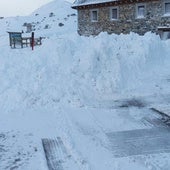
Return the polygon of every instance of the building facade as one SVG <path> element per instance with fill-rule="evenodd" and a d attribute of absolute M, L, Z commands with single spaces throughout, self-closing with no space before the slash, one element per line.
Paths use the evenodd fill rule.
<path fill-rule="evenodd" d="M 170 0 L 112 0 L 114 1 L 108 0 L 77 0 L 72 7 L 73 9 L 77 9 L 78 13 L 78 34 L 87 36 L 92 35 L 97 35 L 101 32 L 108 32 L 109 34 L 114 33 L 118 34 L 122 33 L 126 34 L 132 32 L 138 33 L 138 34 L 142 35 L 149 31 L 158 33 L 158 31 L 164 28 L 169 29 L 170 27 Z"/>

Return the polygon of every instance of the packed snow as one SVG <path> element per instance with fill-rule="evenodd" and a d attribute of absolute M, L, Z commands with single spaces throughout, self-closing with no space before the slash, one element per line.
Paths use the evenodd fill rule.
<path fill-rule="evenodd" d="M 65 157 L 59 154 L 62 158 L 60 161 L 64 170 L 168 170 L 170 166 L 170 151 L 168 142 L 162 145 L 161 141 L 166 141 L 166 139 L 170 139 L 168 134 L 148 138 L 148 141 L 159 141 L 161 150 L 153 150 L 152 142 L 148 144 L 152 147 L 145 153 L 137 151 L 142 154 L 136 154 L 132 153 L 126 156 L 115 157 L 113 148 L 111 136 L 116 136 L 120 138 L 121 133 L 129 133 L 142 131 L 141 136 L 145 134 L 147 130 L 157 128 L 160 135 L 161 129 L 166 127 L 160 116 L 153 112 L 150 108 L 160 105 L 168 107 L 170 99 L 170 54 L 170 40 L 162 41 L 159 36 L 149 32 L 143 36 L 132 33 L 125 35 L 119 35 L 103 33 L 95 37 L 86 37 L 77 35 L 77 14 L 75 10 L 71 9 L 71 4 L 65 1 L 60 0 L 56 0 L 38 9 L 28 17 L 17 17 L 5 18 L 0 20 L 0 48 L 1 52 L 0 59 L 0 141 L 0 170 L 48 170 L 44 152 L 41 141 L 43 138 L 56 139 L 57 137 L 61 138 L 69 157 Z M 7 31 L 20 31 L 24 30 L 24 23 L 33 23 L 35 35 L 44 37 L 41 46 L 36 46 L 33 52 L 30 47 L 11 49 L 9 46 L 9 40 Z M 139 139 L 144 145 L 146 139 Z M 131 138 L 135 143 L 136 138 Z M 122 151 L 126 150 L 127 145 Z M 26 33 L 27 36 L 32 33 Z"/>
<path fill-rule="evenodd" d="M 94 4 L 98 4 L 108 2 L 118 1 L 116 0 L 75 0 L 72 6 L 73 7 L 85 5 Z"/>

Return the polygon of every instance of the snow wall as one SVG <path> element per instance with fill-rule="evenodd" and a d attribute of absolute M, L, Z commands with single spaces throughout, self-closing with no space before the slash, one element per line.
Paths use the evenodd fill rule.
<path fill-rule="evenodd" d="M 32 52 L 29 48 L 12 50 L 2 43 L 1 47 L 3 55 L 0 55 L 0 80 L 1 84 L 0 89 L 0 106 L 2 109 L 7 111 L 21 105 L 22 102 L 25 106 L 48 105 L 56 105 L 60 102 L 65 102 L 80 106 L 87 105 L 92 105 L 96 103 L 101 103 L 114 100 L 121 97 L 125 98 L 131 95 L 148 95 L 148 94 L 158 90 L 157 88 L 162 79 L 162 76 L 168 76 L 170 56 L 170 41 L 161 41 L 158 35 L 148 33 L 144 36 L 140 36 L 136 34 L 132 33 L 129 35 L 110 35 L 103 33 L 96 37 L 83 37 L 73 34 L 52 37 L 43 41 L 43 45 L 34 49 L 36 50 Z"/>

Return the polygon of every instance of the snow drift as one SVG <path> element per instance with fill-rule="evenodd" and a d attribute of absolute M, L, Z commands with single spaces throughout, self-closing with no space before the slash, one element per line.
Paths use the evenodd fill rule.
<path fill-rule="evenodd" d="M 169 49 L 167 48 L 170 42 L 168 41 L 161 41 L 159 37 L 154 34 L 149 33 L 142 37 L 132 33 L 129 35 L 108 35 L 104 32 L 97 37 L 80 37 L 75 33 L 66 35 L 61 35 L 61 37 L 56 37 L 52 36 L 48 40 L 44 40 L 42 47 L 37 47 L 33 52 L 29 49 L 20 49 L 12 50 L 5 46 L 1 47 L 3 55 L 0 56 L 1 65 L 0 70 L 0 79 L 1 85 L 0 89 L 1 99 L 1 108 L 7 108 L 8 103 L 13 107 L 24 102 L 27 105 L 41 105 L 56 104 L 63 101 L 64 102 L 78 104 L 78 106 L 88 104 L 92 105 L 97 102 L 110 101 L 115 100 L 123 96 L 125 98 L 134 95 L 148 95 L 155 92 L 158 92 L 161 80 L 166 79 L 166 75 L 168 78 L 169 58 Z M 164 90 L 167 92 L 168 88 Z"/>
<path fill-rule="evenodd" d="M 55 104 L 62 101 L 69 103 L 74 103 L 80 106 L 85 105 L 95 105 L 95 103 L 101 104 L 105 101 L 106 103 L 121 98 L 127 98 L 130 96 L 142 96 L 160 92 L 167 93 L 167 88 L 162 89 L 160 82 L 165 81 L 168 76 L 169 58 L 169 40 L 165 41 L 161 41 L 158 35 L 150 33 L 142 36 L 132 33 L 128 35 L 110 35 L 103 33 L 96 37 L 81 37 L 76 33 L 75 12 L 70 8 L 71 4 L 67 2 L 59 0 L 60 1 L 54 1 L 43 7 L 35 11 L 32 15 L 25 17 L 7 18 L 1 21 L 2 25 L 1 30 L 5 29 L 22 27 L 26 21 L 36 23 L 35 28 L 35 35 L 43 35 L 46 37 L 41 47 L 37 47 L 33 52 L 28 49 L 21 49 L 11 50 L 8 46 L 7 34 L 1 35 L 3 41 L 0 42 L 2 52 L 0 58 L 1 65 L 0 70 L 0 79 L 1 85 L 0 89 L 1 99 L 0 106 L 5 109 L 9 104 L 16 107 L 16 103 L 23 103 L 30 105 L 41 104 L 39 105 Z M 48 29 L 44 28 L 45 25 L 49 25 Z M 63 23 L 62 27 L 57 24 Z"/>

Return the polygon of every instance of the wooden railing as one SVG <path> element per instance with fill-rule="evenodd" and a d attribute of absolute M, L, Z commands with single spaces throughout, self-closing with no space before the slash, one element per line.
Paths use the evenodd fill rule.
<path fill-rule="evenodd" d="M 30 37 L 25 37 L 17 38 L 19 37 L 15 38 L 16 37 L 12 38 L 11 42 L 11 46 L 10 44 L 11 48 L 16 48 L 17 45 L 20 45 L 22 49 L 25 45 L 26 47 L 31 46 L 32 38 Z M 39 38 L 35 38 L 34 41 L 34 45 L 41 45 L 42 43 L 42 39 L 40 36 Z"/>
<path fill-rule="evenodd" d="M 43 37 L 36 38 L 32 37 L 34 38 L 30 37 L 22 37 L 22 32 L 8 32 L 9 34 L 9 39 L 11 48 L 17 48 L 15 47 L 20 46 L 22 49 L 24 46 L 29 47 L 27 46 L 37 45 L 41 45 L 42 43 L 42 41 Z"/>

